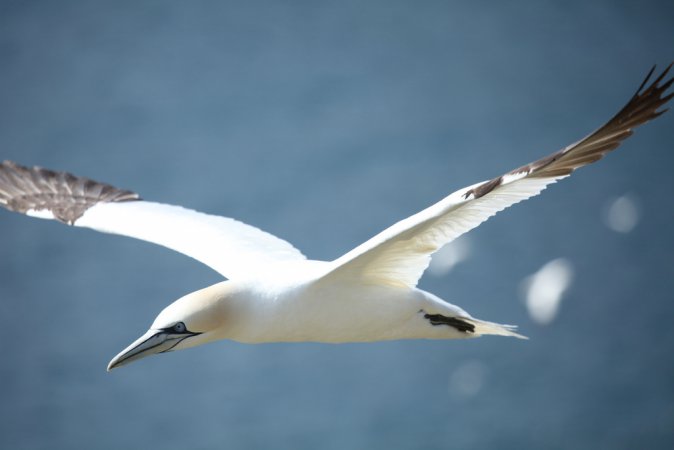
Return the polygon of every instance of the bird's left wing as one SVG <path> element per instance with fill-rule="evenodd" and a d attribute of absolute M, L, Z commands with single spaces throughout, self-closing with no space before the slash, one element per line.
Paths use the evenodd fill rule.
<path fill-rule="evenodd" d="M 658 116 L 667 110 L 658 111 L 674 94 L 663 96 L 672 83 L 672 78 L 661 84 L 671 65 L 651 84 L 646 86 L 653 72 L 653 68 L 633 97 L 617 114 L 598 130 L 581 140 L 553 154 L 493 179 L 473 185 L 455 192 L 439 202 L 420 212 L 395 224 L 333 262 L 331 271 L 325 277 L 339 277 L 358 278 L 362 281 L 407 287 L 414 287 L 429 264 L 431 254 L 464 233 L 474 228 L 498 212 L 514 204 L 538 194 L 548 185 L 568 176 L 576 169 L 601 159 L 604 155 L 618 147 L 622 140 L 631 135 L 634 128 Z"/>
<path fill-rule="evenodd" d="M 10 210 L 41 218 L 54 219 L 70 225 L 90 228 L 98 231 L 127 236 L 158 244 L 189 256 L 207 265 L 228 278 L 240 278 L 253 276 L 265 266 L 284 261 L 306 259 L 303 255 L 289 243 L 259 229 L 230 218 L 206 214 L 178 206 L 144 201 L 135 193 L 64 172 L 57 172 L 37 167 L 28 168 L 9 161 L 5 161 L 0 164 L 0 205 Z"/>

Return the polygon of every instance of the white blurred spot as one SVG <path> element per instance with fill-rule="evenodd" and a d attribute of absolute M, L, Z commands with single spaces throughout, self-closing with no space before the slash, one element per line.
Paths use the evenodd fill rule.
<path fill-rule="evenodd" d="M 608 203 L 605 209 L 604 220 L 607 226 L 614 231 L 622 233 L 627 233 L 633 230 L 638 223 L 640 218 L 638 202 L 632 195 L 624 195 Z"/>
<path fill-rule="evenodd" d="M 443 247 L 433 255 L 428 269 L 429 273 L 435 276 L 443 276 L 450 272 L 457 264 L 465 260 L 469 256 L 470 250 L 470 243 L 468 237 L 462 236 Z"/>
<path fill-rule="evenodd" d="M 569 261 L 562 258 L 558 258 L 547 263 L 536 272 L 523 280 L 522 287 L 526 306 L 529 314 L 532 320 L 543 325 L 548 324 L 554 319 L 558 312 L 561 301 L 565 292 L 571 284 L 573 277 L 573 267 Z"/>
<path fill-rule="evenodd" d="M 449 391 L 451 395 L 458 397 L 472 397 L 479 393 L 484 384 L 487 372 L 486 365 L 478 361 L 467 361 L 460 365 L 451 373 L 449 381 Z"/>

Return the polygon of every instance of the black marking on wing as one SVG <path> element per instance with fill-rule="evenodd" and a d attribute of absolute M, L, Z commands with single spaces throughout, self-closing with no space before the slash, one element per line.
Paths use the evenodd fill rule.
<path fill-rule="evenodd" d="M 100 202 L 118 202 L 140 200 L 139 195 L 131 191 L 119 189 L 111 185 L 99 182 L 83 177 L 78 177 L 66 172 L 59 172 L 37 167 L 28 168 L 10 161 L 0 162 L 0 205 L 12 211 L 25 213 L 30 210 L 49 210 L 58 221 L 71 225 L 82 216 L 87 209 Z"/>
<path fill-rule="evenodd" d="M 516 169 L 505 175 L 524 174 L 525 177 L 540 178 L 554 178 L 568 175 L 578 168 L 597 161 L 619 146 L 621 142 L 633 133 L 633 129 L 657 117 L 669 109 L 657 110 L 672 98 L 674 94 L 663 96 L 667 89 L 673 84 L 674 78 L 670 78 L 661 84 L 673 64 L 672 62 L 650 85 L 646 86 L 656 67 L 654 65 L 636 92 L 626 105 L 613 117 L 605 124 L 587 137 L 557 152 Z M 487 194 L 502 184 L 505 176 L 499 176 L 466 191 L 463 196 L 466 200 L 470 197 L 479 198 Z"/>
<path fill-rule="evenodd" d="M 462 332 L 474 333 L 475 329 L 475 325 L 465 320 L 458 317 L 454 317 L 444 316 L 440 314 L 428 314 L 424 314 L 424 318 L 428 319 L 432 325 L 436 326 L 441 325 L 447 325 L 453 327 Z"/>

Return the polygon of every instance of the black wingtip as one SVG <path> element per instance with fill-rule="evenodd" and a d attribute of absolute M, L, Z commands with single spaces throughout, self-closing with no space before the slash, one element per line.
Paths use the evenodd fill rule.
<path fill-rule="evenodd" d="M 667 81 L 661 86 L 658 88 L 663 92 L 665 92 L 671 86 L 674 81 L 674 78 L 671 78 Z"/>
<path fill-rule="evenodd" d="M 654 72 L 656 68 L 656 65 L 654 64 L 648 73 L 635 93 L 634 96 L 638 96 L 646 85 Z"/>
<path fill-rule="evenodd" d="M 140 200 L 139 195 L 131 191 L 116 188 L 111 185 L 94 181 L 84 177 L 77 177 L 71 174 L 42 168 L 38 166 L 26 167 L 12 161 L 3 161 L 0 165 L 0 206 L 12 211 L 23 213 L 33 210 L 46 210 L 52 213 L 55 219 L 72 226 L 90 207 L 98 203 L 135 201 Z"/>
<path fill-rule="evenodd" d="M 668 65 L 653 83 L 653 85 L 657 87 L 657 86 L 667 74 L 671 68 L 674 63 L 674 62 L 673 62 Z"/>
<path fill-rule="evenodd" d="M 674 65 L 674 62 L 671 62 L 653 82 L 649 84 L 649 81 L 655 71 L 657 65 L 653 65 L 652 67 L 635 93 L 634 97 L 645 94 L 647 92 L 652 89 L 658 89 L 664 92 L 671 85 L 674 78 L 666 81 L 664 85 L 659 86 L 660 82 L 664 79 Z"/>
<path fill-rule="evenodd" d="M 660 116 L 666 112 L 669 111 L 670 108 L 667 108 L 662 110 L 654 112 L 652 116 L 652 119 L 654 119 Z"/>

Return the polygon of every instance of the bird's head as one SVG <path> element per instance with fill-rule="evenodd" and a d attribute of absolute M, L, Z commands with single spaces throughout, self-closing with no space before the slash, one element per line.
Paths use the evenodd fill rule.
<path fill-rule="evenodd" d="M 111 360 L 107 368 L 109 371 L 150 355 L 188 348 L 222 338 L 221 332 L 225 324 L 225 316 L 226 300 L 230 291 L 228 282 L 223 282 L 189 294 L 180 298 L 165 308 L 156 318 L 148 331 Z"/>

